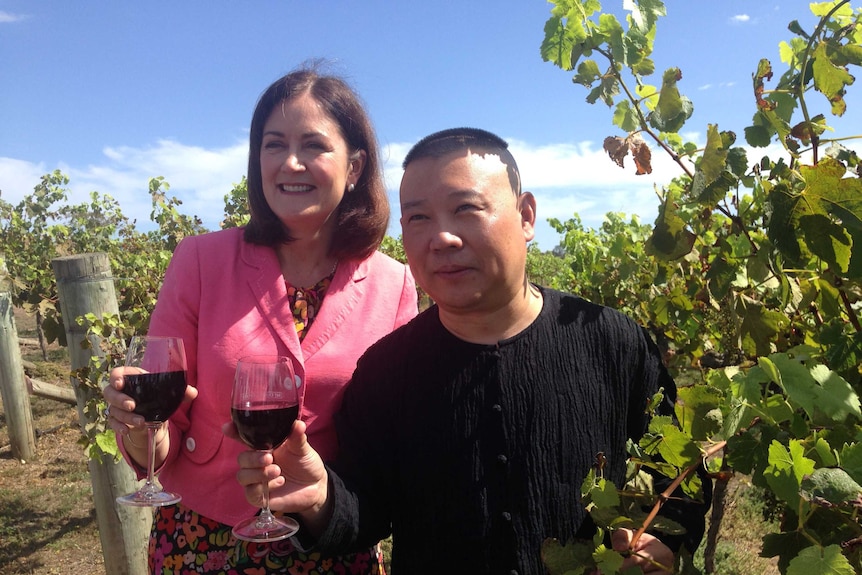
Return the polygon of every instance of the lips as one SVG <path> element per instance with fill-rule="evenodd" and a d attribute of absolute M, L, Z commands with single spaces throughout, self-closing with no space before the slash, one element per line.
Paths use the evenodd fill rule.
<path fill-rule="evenodd" d="M 304 184 L 278 184 L 277 187 L 281 192 L 286 193 L 306 193 L 312 191 L 315 187 L 310 185 Z"/>
<path fill-rule="evenodd" d="M 446 265 L 435 269 L 434 272 L 435 274 L 447 276 L 456 275 L 470 270 L 471 268 L 467 266 L 455 265 Z"/>

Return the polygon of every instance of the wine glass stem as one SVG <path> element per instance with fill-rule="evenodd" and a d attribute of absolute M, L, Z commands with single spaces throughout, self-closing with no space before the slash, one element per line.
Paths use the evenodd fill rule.
<path fill-rule="evenodd" d="M 262 511 L 259 517 L 259 524 L 266 525 L 272 523 L 274 519 L 270 509 L 270 501 L 268 481 L 262 483 L 263 497 L 263 504 Z M 271 454 L 271 451 L 267 452 Z"/>
<path fill-rule="evenodd" d="M 146 493 L 153 493 L 157 491 L 154 480 L 155 454 L 155 436 L 160 424 L 147 423 L 147 446 L 148 462 L 147 477 L 145 485 L 143 489 Z"/>

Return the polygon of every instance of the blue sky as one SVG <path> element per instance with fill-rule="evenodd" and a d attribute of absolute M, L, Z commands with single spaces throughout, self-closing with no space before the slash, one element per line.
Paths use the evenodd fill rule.
<path fill-rule="evenodd" d="M 537 241 L 542 249 L 552 249 L 560 239 L 544 221 L 551 217 L 567 219 L 577 212 L 587 227 L 598 227 L 607 211 L 637 214 L 648 223 L 654 218 L 657 202 L 654 189 L 678 173 L 670 163 L 658 160 L 652 175 L 640 176 L 619 169 L 600 148 L 604 137 L 619 134 L 605 105 L 585 103 L 586 89 L 571 83 L 571 74 L 542 61 L 539 50 L 551 5 L 544 0 L 383 1 L 379 0 L 259 0 L 252 2 L 209 0 L 122 2 L 114 0 L 0 0 L 0 198 L 14 204 L 31 192 L 42 174 L 60 169 L 70 177 L 71 202 L 83 201 L 92 189 L 115 197 L 126 215 L 146 228 L 150 211 L 147 180 L 162 175 L 171 185 L 170 193 L 183 200 L 182 213 L 199 215 L 209 229 L 217 229 L 225 195 L 246 172 L 248 124 L 257 98 L 269 83 L 310 58 L 326 58 L 332 71 L 347 78 L 366 101 L 382 146 L 393 207 L 391 235 L 399 234 L 397 194 L 401 159 L 412 144 L 430 132 L 462 124 L 492 130 L 508 140 L 520 164 L 525 188 L 537 194 L 539 223 Z M 797 18 L 808 31 L 815 25 L 807 3 L 799 0 L 665 0 L 668 16 L 660 20 L 655 57 L 658 72 L 675 65 L 682 69 L 681 91 L 694 102 L 695 113 L 686 125 L 686 135 L 698 142 L 710 122 L 742 134 L 754 111 L 750 76 L 761 57 L 769 58 L 779 73 L 784 70 L 778 55 L 778 42 L 792 38 L 786 24 Z M 860 96 L 850 88 L 847 114 L 835 126 L 860 126 Z M 603 0 L 603 7 L 623 18 L 623 0 Z M 816 112 L 828 112 L 820 98 L 811 98 Z M 660 84 L 660 73 L 650 83 Z"/>

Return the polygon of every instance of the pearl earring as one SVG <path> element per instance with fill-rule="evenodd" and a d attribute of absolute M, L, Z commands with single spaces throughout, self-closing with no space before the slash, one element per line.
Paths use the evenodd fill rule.
<path fill-rule="evenodd" d="M 355 185 L 351 183 L 351 184 L 348 185 L 347 189 L 348 193 L 351 192 L 353 192 L 355 188 Z"/>

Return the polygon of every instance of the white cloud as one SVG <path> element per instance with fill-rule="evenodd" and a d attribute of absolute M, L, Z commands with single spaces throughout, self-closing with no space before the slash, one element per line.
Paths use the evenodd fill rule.
<path fill-rule="evenodd" d="M 708 83 L 698 87 L 697 90 L 703 91 L 710 90 L 716 88 L 730 88 L 734 86 L 736 82 L 731 81 L 727 82 L 722 82 L 715 84 Z"/>
<path fill-rule="evenodd" d="M 601 148 L 596 148 L 592 142 L 551 144 L 535 146 L 510 138 L 510 148 L 519 165 L 524 189 L 532 192 L 537 198 L 537 230 L 536 241 L 542 249 L 550 250 L 559 243 L 560 237 L 547 222 L 550 217 L 565 221 L 577 213 L 586 228 L 599 228 L 607 212 L 622 212 L 628 215 L 639 215 L 642 222 L 651 222 L 657 212 L 658 201 L 654 186 L 667 183 L 682 172 L 665 154 L 653 153 L 653 174 L 637 176 L 631 157 L 625 159 L 625 168 L 618 167 Z M 388 159 L 384 167 L 393 210 L 393 219 L 388 233 L 397 236 L 399 232 L 398 188 L 403 171 L 400 165 L 411 144 L 390 144 L 383 152 L 383 157 Z"/>
<path fill-rule="evenodd" d="M 15 204 L 31 193 L 44 173 L 58 169 L 69 177 L 69 203 L 85 202 L 92 190 L 111 196 L 119 202 L 124 215 L 137 221 L 140 229 L 152 228 L 150 221 L 151 202 L 148 192 L 149 178 L 163 176 L 171 187 L 166 193 L 183 201 L 180 211 L 185 214 L 199 216 L 208 229 L 217 229 L 224 212 L 224 197 L 247 171 L 247 143 L 243 142 L 226 148 L 208 149 L 186 145 L 169 140 L 161 140 L 155 146 L 148 148 L 120 147 L 103 149 L 104 163 L 82 167 L 63 164 L 53 167 L 7 158 L 0 158 L 0 190 L 5 201 Z"/>
<path fill-rule="evenodd" d="M 747 14 L 739 14 L 731 17 L 730 19 L 732 23 L 738 23 L 742 24 L 747 23 L 751 21 L 751 17 Z"/>
<path fill-rule="evenodd" d="M 153 229 L 150 220 L 151 202 L 148 193 L 148 180 L 162 175 L 171 186 L 167 193 L 182 200 L 181 213 L 200 216 L 207 228 L 216 230 L 223 215 L 223 198 L 247 171 L 247 145 L 245 141 L 223 148 L 208 149 L 163 139 L 150 148 L 118 147 L 104 149 L 103 163 L 81 167 L 62 164 L 54 166 L 0 157 L 0 199 L 15 204 L 31 193 L 43 174 L 59 169 L 69 177 L 69 202 L 76 203 L 87 201 L 89 193 L 94 190 L 117 199 L 125 216 L 136 221 L 140 230 Z M 542 249 L 552 249 L 561 238 L 546 222 L 550 217 L 565 221 L 577 213 L 586 228 L 599 228 L 607 212 L 621 212 L 628 216 L 637 215 L 644 224 L 654 221 L 659 203 L 656 191 L 682 173 L 681 168 L 664 153 L 653 147 L 651 174 L 636 176 L 632 159 L 626 157 L 624 169 L 617 166 L 602 149 L 591 142 L 550 144 L 538 146 L 512 139 L 509 145 L 520 166 L 525 191 L 530 190 L 537 198 L 538 223 L 536 240 Z M 389 234 L 396 237 L 400 234 L 398 190 L 402 174 L 401 163 L 412 143 L 391 143 L 381 150 L 392 212 Z M 766 155 L 777 158 L 782 152 L 777 144 L 768 149 L 749 150 L 749 161 L 753 162 Z M 682 135 L 688 140 L 698 142 L 701 136 L 695 132 Z"/>
<path fill-rule="evenodd" d="M 16 204 L 26 196 L 33 192 L 34 187 L 40 182 L 41 176 L 48 171 L 43 163 L 37 164 L 12 158 L 0 157 L 0 199 L 12 204 Z"/>
<path fill-rule="evenodd" d="M 13 23 L 25 20 L 30 17 L 28 15 L 20 14 L 14 14 L 4 11 L 0 11 L 0 24 L 5 23 Z"/>

